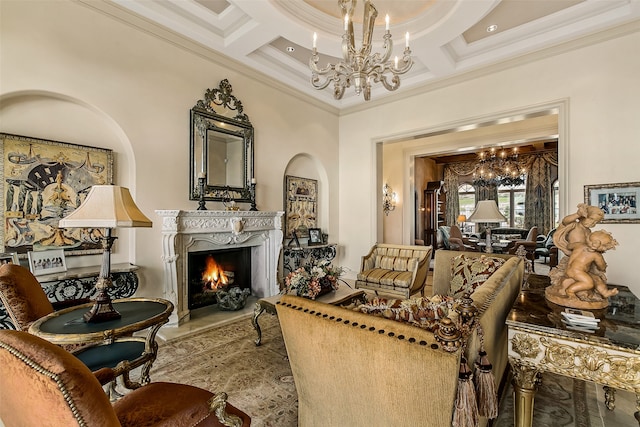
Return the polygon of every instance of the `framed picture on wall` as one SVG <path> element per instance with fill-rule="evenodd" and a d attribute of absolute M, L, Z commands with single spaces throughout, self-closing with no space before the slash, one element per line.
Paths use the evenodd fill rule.
<path fill-rule="evenodd" d="M 640 182 L 633 182 L 631 183 L 605 184 L 597 185 L 588 185 L 584 186 L 585 203 L 590 205 L 599 207 L 604 213 L 604 219 L 599 223 L 640 223 L 640 213 L 638 210 L 638 202 L 640 199 Z"/>
<path fill-rule="evenodd" d="M 285 202 L 285 236 L 291 236 L 294 230 L 298 237 L 308 237 L 310 228 L 317 228 L 317 180 L 306 178 L 286 175 L 285 192 L 284 198 Z"/>
<path fill-rule="evenodd" d="M 26 258 L 29 251 L 42 251 L 50 249 L 63 249 L 67 255 L 77 255 L 102 252 L 101 245 L 93 230 L 81 229 L 58 229 L 59 220 L 74 211 L 84 199 L 93 185 L 113 184 L 113 154 L 112 150 L 9 134 L 0 133 L 2 158 L 2 202 L 3 225 L 0 229 L 1 252 L 17 252 L 21 258 Z"/>

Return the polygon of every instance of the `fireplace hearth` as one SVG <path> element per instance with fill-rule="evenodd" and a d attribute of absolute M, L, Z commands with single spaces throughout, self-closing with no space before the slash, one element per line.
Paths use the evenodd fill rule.
<path fill-rule="evenodd" d="M 188 281 L 189 285 L 188 306 L 190 310 L 218 303 L 217 293 L 221 288 L 228 292 L 233 286 L 242 289 L 251 289 L 251 252 L 250 247 L 241 247 L 239 248 L 225 249 L 213 251 L 192 252 L 188 253 Z"/>
<path fill-rule="evenodd" d="M 162 219 L 162 255 L 164 271 L 163 298 L 173 302 L 175 309 L 169 320 L 168 327 L 176 327 L 190 320 L 191 303 L 189 299 L 191 277 L 189 269 L 190 257 L 199 254 L 211 253 L 217 256 L 218 252 L 243 248 L 250 259 L 248 263 L 248 278 L 238 278 L 238 271 L 234 271 L 234 286 L 241 280 L 249 282 L 252 297 L 263 298 L 279 294 L 278 267 L 283 238 L 282 225 L 283 212 L 243 211 L 177 210 L 157 210 L 156 212 Z"/>

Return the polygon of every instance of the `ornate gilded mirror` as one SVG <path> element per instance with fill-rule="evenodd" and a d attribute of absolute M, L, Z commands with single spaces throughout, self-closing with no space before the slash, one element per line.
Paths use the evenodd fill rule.
<path fill-rule="evenodd" d="M 204 99 L 198 101 L 191 110 L 190 119 L 191 123 L 190 138 L 190 200 L 201 200 L 201 209 L 204 209 L 204 201 L 237 202 L 245 202 L 255 204 L 255 197 L 252 184 L 254 166 L 253 153 L 253 127 L 243 109 L 242 103 L 232 93 L 232 85 L 225 79 L 220 82 L 218 88 L 205 90 Z"/>

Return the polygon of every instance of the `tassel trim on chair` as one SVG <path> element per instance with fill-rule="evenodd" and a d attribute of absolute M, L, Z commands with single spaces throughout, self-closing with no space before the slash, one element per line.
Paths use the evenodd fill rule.
<path fill-rule="evenodd" d="M 460 362 L 459 375 L 452 425 L 454 427 L 476 427 L 478 424 L 478 408 L 475 389 L 472 381 L 473 374 L 467 363 L 468 362 L 463 356 Z"/>

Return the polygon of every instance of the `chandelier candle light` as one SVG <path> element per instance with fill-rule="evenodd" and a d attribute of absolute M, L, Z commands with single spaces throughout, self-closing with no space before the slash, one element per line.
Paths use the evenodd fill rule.
<path fill-rule="evenodd" d="M 345 33 L 342 37 L 342 52 L 344 61 L 333 64 L 328 64 L 323 68 L 318 68 L 319 56 L 317 50 L 317 34 L 313 33 L 313 47 L 309 65 L 312 71 L 311 82 L 316 89 L 323 90 L 332 82 L 334 83 L 334 98 L 338 100 L 342 99 L 346 87 L 354 86 L 356 95 L 363 94 L 366 101 L 370 100 L 371 90 L 371 83 L 382 83 L 387 90 L 394 91 L 400 86 L 400 75 L 409 71 L 413 64 L 409 42 L 409 33 L 405 33 L 405 47 L 400 65 L 397 55 L 392 62 L 390 58 L 393 50 L 393 43 L 389 29 L 389 15 L 385 16 L 385 32 L 383 38 L 383 45 L 384 53 L 371 54 L 373 32 L 378 12 L 370 0 L 365 0 L 364 5 L 363 34 L 361 47 L 356 49 L 353 22 L 353 14 L 357 0 L 338 0 L 342 12 Z"/>
<path fill-rule="evenodd" d="M 522 176 L 526 170 L 520 166 L 518 159 L 518 148 L 514 147 L 510 151 L 504 148 L 498 150 L 494 147 L 487 151 L 479 152 L 479 160 L 478 171 L 474 173 L 474 177 L 473 184 L 477 186 L 499 185 L 508 186 L 514 186 L 521 185 L 525 182 Z"/>
<path fill-rule="evenodd" d="M 122 316 L 112 305 L 111 299 L 107 292 L 112 286 L 110 267 L 110 257 L 112 245 L 116 238 L 111 236 L 111 229 L 118 227 L 152 227 L 152 221 L 143 214 L 136 205 L 127 188 L 113 185 L 94 185 L 89 192 L 85 199 L 77 209 L 69 215 L 59 221 L 59 227 L 78 228 L 106 228 L 105 232 L 101 239 L 103 252 L 102 263 L 100 273 L 95 285 L 97 293 L 93 307 L 83 315 L 85 322 L 99 322 L 118 319 Z"/>

